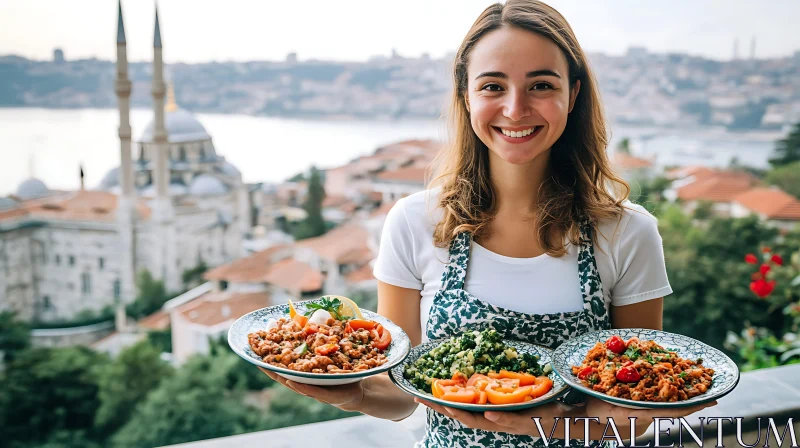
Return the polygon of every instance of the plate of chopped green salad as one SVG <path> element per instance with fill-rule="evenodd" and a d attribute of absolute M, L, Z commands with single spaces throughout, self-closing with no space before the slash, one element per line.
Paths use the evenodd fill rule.
<path fill-rule="evenodd" d="M 564 380 L 554 373 L 550 364 L 552 351 L 545 347 L 520 341 L 506 340 L 494 329 L 490 328 L 482 331 L 467 331 L 458 336 L 444 339 L 432 340 L 413 348 L 403 363 L 392 368 L 389 373 L 392 381 L 399 387 L 410 394 L 432 402 L 455 408 L 476 412 L 491 410 L 511 411 L 533 407 L 555 400 L 569 388 Z"/>

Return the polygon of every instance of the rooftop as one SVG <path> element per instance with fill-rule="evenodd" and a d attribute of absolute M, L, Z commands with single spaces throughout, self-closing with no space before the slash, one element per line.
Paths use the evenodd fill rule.
<path fill-rule="evenodd" d="M 784 220 L 800 220 L 800 200 L 779 189 L 771 188 L 754 188 L 735 197 L 734 201 L 754 212 L 764 215 L 769 219 Z"/>

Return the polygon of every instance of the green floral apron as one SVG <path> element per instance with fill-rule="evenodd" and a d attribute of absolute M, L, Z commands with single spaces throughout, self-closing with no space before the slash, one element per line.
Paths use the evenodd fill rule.
<path fill-rule="evenodd" d="M 587 222 L 581 225 L 578 259 L 580 281 L 583 299 L 583 309 L 579 311 L 553 314 L 527 314 L 497 307 L 474 297 L 463 289 L 470 255 L 471 234 L 467 232 L 460 233 L 451 243 L 449 253 L 449 262 L 443 274 L 441 288 L 434 297 L 426 329 L 428 339 L 438 339 L 458 335 L 466 328 L 481 330 L 490 327 L 495 329 L 507 339 L 519 340 L 546 346 L 553 349 L 566 340 L 591 331 L 610 328 L 609 314 L 605 306 L 601 281 L 595 261 L 592 240 L 592 228 Z M 468 428 L 456 420 L 427 409 L 427 429 L 425 437 L 416 446 L 422 448 L 462 448 L 544 446 L 543 441 L 526 436 Z M 558 439 L 550 442 L 550 447 L 563 447 L 563 441 Z M 570 447 L 583 447 L 583 442 L 578 440 L 570 440 Z M 601 442 L 594 442 L 591 446 L 600 446 Z"/>

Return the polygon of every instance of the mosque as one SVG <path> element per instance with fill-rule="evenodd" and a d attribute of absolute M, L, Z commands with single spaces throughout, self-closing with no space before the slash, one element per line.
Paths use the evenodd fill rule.
<path fill-rule="evenodd" d="M 247 188 L 238 169 L 217 153 L 211 135 L 191 113 L 178 107 L 173 94 L 164 81 L 161 35 L 157 9 L 155 20 L 152 90 L 154 118 L 134 141 L 129 121 L 131 84 L 129 79 L 125 32 L 120 1 L 119 7 L 115 88 L 119 109 L 120 166 L 107 172 L 97 189 L 72 191 L 51 191 L 42 180 L 31 178 L 22 182 L 12 196 L 0 199 L 0 311 L 15 310 L 21 319 L 41 322 L 69 320 L 86 310 L 95 311 L 131 302 L 136 297 L 135 282 L 137 274 L 145 270 L 164 282 L 168 292 L 179 292 L 183 287 L 182 273 L 202 262 L 209 266 L 221 265 L 243 256 L 242 241 L 251 229 L 251 207 Z"/>

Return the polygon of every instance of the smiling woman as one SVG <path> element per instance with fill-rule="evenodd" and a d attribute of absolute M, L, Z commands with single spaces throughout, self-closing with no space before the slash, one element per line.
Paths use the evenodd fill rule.
<path fill-rule="evenodd" d="M 506 343 L 522 343 L 554 349 L 565 342 L 594 331 L 635 327 L 661 329 L 662 297 L 670 292 L 656 220 L 642 208 L 627 201 L 628 185 L 612 171 L 606 154 L 607 134 L 596 83 L 585 56 L 567 21 L 556 10 L 537 0 L 511 0 L 488 7 L 473 24 L 456 54 L 450 112 L 451 141 L 441 155 L 432 188 L 399 200 L 386 217 L 374 271 L 378 284 L 378 312 L 400 326 L 414 344 L 453 341 L 467 333 L 491 330 Z M 587 432 L 594 446 L 600 446 L 607 417 L 628 423 L 627 417 L 652 418 L 648 411 L 633 411 L 570 392 L 562 403 L 548 402 L 522 412 L 465 410 L 417 397 L 427 408 L 427 432 L 417 446 L 424 448 L 504 446 L 545 446 L 530 418 L 539 417 L 543 426 L 563 435 L 564 417 L 593 417 L 600 421 Z M 417 405 L 381 375 L 374 375 L 349 388 L 334 390 L 282 382 L 299 392 L 346 409 L 394 420 L 406 418 Z M 442 353 L 441 365 L 429 359 L 404 371 L 426 392 L 435 380 L 451 381 L 470 389 L 469 378 L 451 378 L 466 355 L 463 347 Z M 585 446 L 582 440 L 550 441 L 551 446 Z M 459 399 L 482 401 L 477 388 Z M 640 433 L 646 428 L 621 428 L 622 433 Z M 464 366 L 463 376 L 481 374 Z M 679 411 L 677 417 L 699 410 L 691 408 Z M 584 401 L 585 407 L 567 407 Z"/>

